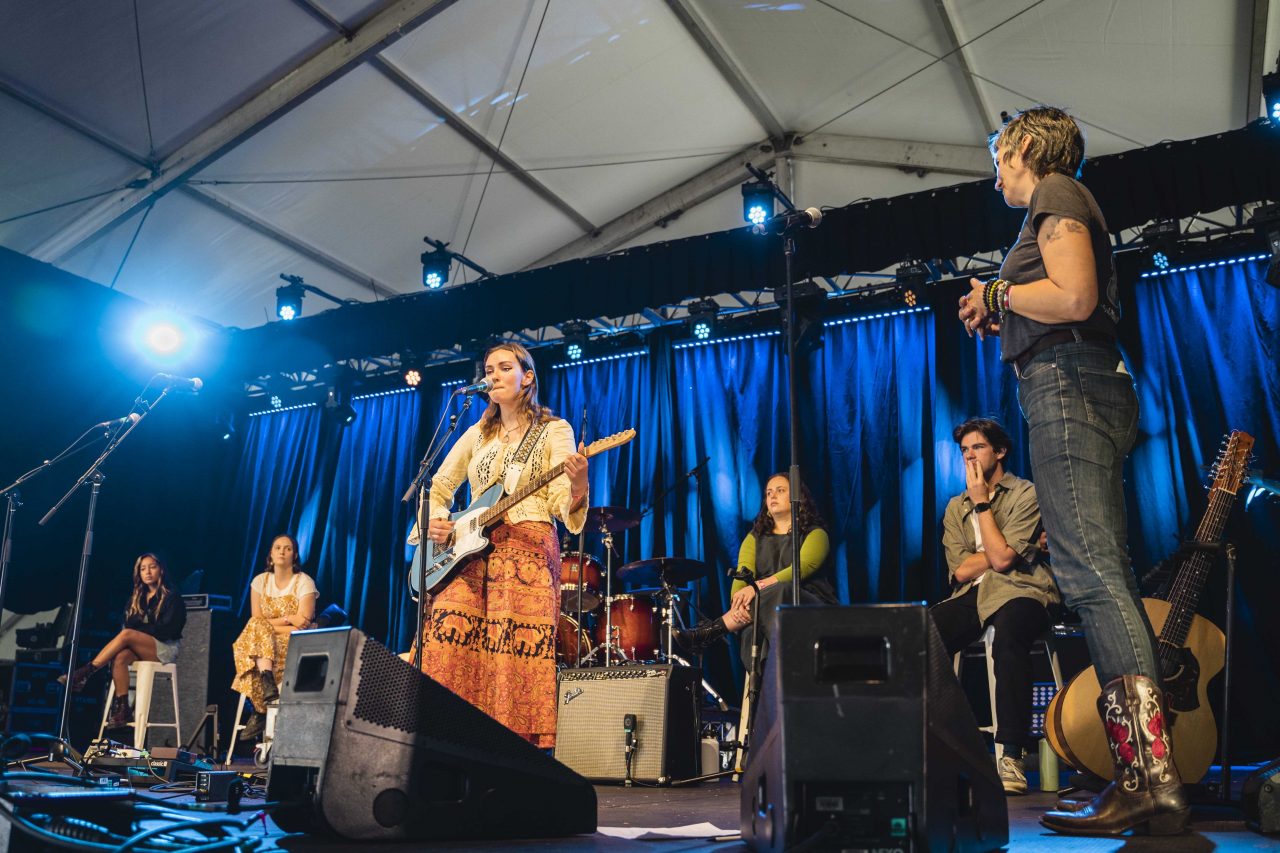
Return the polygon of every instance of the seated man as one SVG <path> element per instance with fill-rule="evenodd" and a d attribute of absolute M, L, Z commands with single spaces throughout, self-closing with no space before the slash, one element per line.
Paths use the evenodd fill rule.
<path fill-rule="evenodd" d="M 1023 756 L 1030 738 L 1032 683 L 1030 647 L 1051 623 L 1046 608 L 1061 599 L 1051 573 L 1040 553 L 1040 513 L 1033 483 L 1006 472 L 1003 464 L 1011 448 L 1011 438 L 997 421 L 975 417 L 956 427 L 952 435 L 963 453 L 967 490 L 949 501 L 943 519 L 943 542 L 953 593 L 930 611 L 949 654 L 954 655 L 979 638 L 987 626 L 994 626 L 995 713 L 999 724 L 994 740 L 1004 748 L 998 767 L 1005 792 L 1022 795 L 1027 789 Z"/>

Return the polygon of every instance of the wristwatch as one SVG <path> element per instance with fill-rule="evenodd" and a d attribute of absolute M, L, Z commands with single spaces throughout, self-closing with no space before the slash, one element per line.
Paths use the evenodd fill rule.
<path fill-rule="evenodd" d="M 992 508 L 990 502 L 982 502 L 974 504 L 973 511 L 976 514 L 988 511 Z"/>

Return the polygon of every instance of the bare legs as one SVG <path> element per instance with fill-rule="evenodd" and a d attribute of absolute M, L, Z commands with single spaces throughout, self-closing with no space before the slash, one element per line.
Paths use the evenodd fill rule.
<path fill-rule="evenodd" d="M 101 668 L 111 661 L 115 696 L 127 696 L 129 681 L 129 666 L 137 660 L 159 662 L 155 637 L 133 629 L 123 629 L 91 660 L 91 666 L 95 669 Z"/>

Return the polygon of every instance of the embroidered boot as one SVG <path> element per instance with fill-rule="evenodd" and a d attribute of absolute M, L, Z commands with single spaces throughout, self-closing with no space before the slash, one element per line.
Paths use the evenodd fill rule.
<path fill-rule="evenodd" d="M 1126 675 L 1113 680 L 1104 687 L 1098 702 L 1116 772 L 1114 781 L 1087 805 L 1079 810 L 1054 810 L 1041 817 L 1042 825 L 1057 832 L 1084 835 L 1118 835 L 1132 829 L 1155 835 L 1169 835 L 1183 832 L 1187 825 L 1190 811 L 1177 770 L 1172 760 L 1170 737 L 1165 725 L 1163 695 L 1155 683 L 1146 677 Z"/>
<path fill-rule="evenodd" d="M 114 696 L 111 703 L 107 725 L 109 729 L 123 728 L 134 721 L 132 710 L 129 706 L 127 694 L 123 696 Z"/>
<path fill-rule="evenodd" d="M 713 642 L 730 633 L 722 617 L 718 617 L 713 620 L 708 620 L 689 630 L 676 630 L 673 637 L 685 648 L 694 653 L 700 653 Z"/>

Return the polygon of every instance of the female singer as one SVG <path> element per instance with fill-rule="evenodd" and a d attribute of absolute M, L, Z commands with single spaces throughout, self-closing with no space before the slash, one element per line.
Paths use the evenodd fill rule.
<path fill-rule="evenodd" d="M 445 544 L 454 524 L 447 519 L 454 494 L 465 478 L 475 496 L 494 483 L 504 482 L 510 494 L 563 462 L 565 473 L 512 508 L 500 524 L 488 532 L 492 548 L 470 559 L 433 599 L 422 639 L 422 671 L 537 746 L 554 747 L 556 715 L 555 632 L 559 614 L 559 546 L 552 518 L 559 518 L 575 535 L 585 526 L 588 492 L 588 460 L 575 450 L 572 427 L 538 402 L 538 379 L 531 354 L 521 345 L 506 343 L 490 348 L 484 359 L 484 376 L 492 382 L 488 407 L 480 421 L 460 436 L 436 472 L 431 491 L 428 536 L 437 544 Z M 527 461 L 521 466 L 517 459 L 527 453 Z"/>
<path fill-rule="evenodd" d="M 87 664 L 80 666 L 72 673 L 71 688 L 73 692 L 82 692 L 88 677 L 111 661 L 114 692 L 107 723 L 109 728 L 119 728 L 133 721 L 133 714 L 128 704 L 129 668 L 134 661 L 172 663 L 177 659 L 182 631 L 186 620 L 186 610 L 182 597 L 167 586 L 165 566 L 153 552 L 140 555 L 136 560 L 132 575 L 133 592 L 125 612 L 124 628 Z"/>
<path fill-rule="evenodd" d="M 989 142 L 997 174 L 995 186 L 1010 207 L 1028 209 L 1016 246 L 1005 256 L 999 278 L 989 282 L 971 279 L 971 291 L 961 298 L 960 319 L 971 334 L 1000 334 L 1002 360 L 1011 364 L 1018 379 L 1018 400 L 1028 425 L 1030 457 L 1044 526 L 1053 540 L 1053 570 L 1065 603 L 1081 614 L 1089 649 L 1103 687 L 1098 708 L 1110 741 L 1117 781 L 1079 811 L 1065 805 L 1041 817 L 1042 824 L 1059 832 L 1102 835 L 1143 827 L 1152 834 L 1174 834 L 1185 830 L 1190 812 L 1171 753 L 1154 637 L 1129 563 L 1122 465 L 1137 436 L 1138 404 L 1133 382 L 1117 347 L 1118 287 L 1107 225 L 1091 192 L 1075 179 L 1084 156 L 1084 136 L 1073 118 L 1055 107 L 1036 107 L 1017 114 Z"/>
<path fill-rule="evenodd" d="M 801 535 L 801 594 L 803 603 L 838 603 L 838 599 L 826 578 L 821 575 L 829 553 L 829 539 L 820 514 L 807 488 L 802 483 L 799 519 L 793 519 L 788 475 L 779 472 L 767 479 L 763 504 L 739 550 L 737 567 L 752 571 L 760 591 L 758 610 L 760 618 L 756 633 L 760 649 L 757 668 L 762 667 L 767 638 L 775 618 L 776 606 L 790 600 L 792 541 L 793 529 Z M 752 622 L 752 604 L 757 592 L 744 580 L 738 579 L 732 585 L 730 606 L 723 615 L 678 635 L 685 644 L 698 649 L 729 633 L 738 633 Z M 744 665 L 750 666 L 750 640 L 747 632 L 739 642 Z"/>
<path fill-rule="evenodd" d="M 238 738 L 243 741 L 255 740 L 263 730 L 267 705 L 279 699 L 278 684 L 283 677 L 283 665 L 286 657 L 290 635 L 293 631 L 312 627 L 318 591 L 312 578 L 300 570 L 297 542 L 292 535 L 282 534 L 273 538 L 268 554 L 266 570 L 251 581 L 251 618 L 233 645 L 236 676 L 231 686 L 250 700 L 254 710 Z"/>

